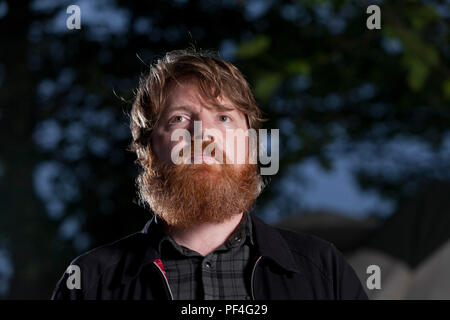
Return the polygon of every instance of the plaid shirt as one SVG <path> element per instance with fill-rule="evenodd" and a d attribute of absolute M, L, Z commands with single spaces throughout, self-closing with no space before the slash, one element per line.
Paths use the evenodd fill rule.
<path fill-rule="evenodd" d="M 241 222 L 232 235 L 220 246 L 205 257 L 195 251 L 181 245 L 174 241 L 172 237 L 165 232 L 160 223 L 156 220 L 159 226 L 156 239 L 165 273 L 174 299 L 179 300 L 234 300 L 251 299 L 250 279 L 253 266 L 249 257 L 253 256 L 254 240 L 252 234 L 252 223 L 249 214 L 245 213 Z"/>

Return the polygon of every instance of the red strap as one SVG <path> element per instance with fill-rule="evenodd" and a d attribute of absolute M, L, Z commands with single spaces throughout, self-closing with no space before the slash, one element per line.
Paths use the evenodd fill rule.
<path fill-rule="evenodd" d="M 165 277 L 167 278 L 166 273 L 163 266 L 161 259 L 157 259 L 153 261 L 156 262 L 159 267 L 160 267 L 163 272 Z"/>

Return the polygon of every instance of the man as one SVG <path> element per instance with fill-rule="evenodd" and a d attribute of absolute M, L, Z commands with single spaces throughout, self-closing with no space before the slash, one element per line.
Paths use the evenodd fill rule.
<path fill-rule="evenodd" d="M 244 148 L 236 146 L 235 139 L 226 139 L 229 132 L 247 132 L 251 129 L 259 129 L 263 120 L 247 82 L 237 68 L 211 53 L 184 50 L 170 52 L 151 66 L 149 75 L 141 81 L 131 113 L 132 147 L 142 171 L 137 180 L 140 199 L 155 213 L 143 230 L 111 244 L 93 250 L 76 258 L 58 283 L 51 299 L 368 299 L 359 280 L 340 252 L 330 243 L 312 236 L 268 226 L 252 213 L 253 206 L 263 187 L 258 165 L 251 161 L 252 144 L 246 135 Z M 237 160 L 243 153 L 245 161 L 241 163 Z"/>

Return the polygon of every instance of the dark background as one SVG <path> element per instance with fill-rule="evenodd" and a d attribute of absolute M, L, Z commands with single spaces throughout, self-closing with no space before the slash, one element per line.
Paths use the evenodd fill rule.
<path fill-rule="evenodd" d="M 71 260 L 81 253 L 141 229 L 150 215 L 137 202 L 134 180 L 138 173 L 134 154 L 125 150 L 130 141 L 128 114 L 140 75 L 145 74 L 151 62 L 168 51 L 194 45 L 198 48 L 214 50 L 237 65 L 249 80 L 259 104 L 269 119 L 265 128 L 280 128 L 281 169 L 258 200 L 256 213 L 271 223 L 281 223 L 286 219 L 315 215 L 315 205 L 308 206 L 306 196 L 317 171 L 332 173 L 338 168 L 338 156 L 347 162 L 347 170 L 360 193 L 376 195 L 377 201 L 359 211 L 334 213 L 331 205 L 325 216 L 342 215 L 357 221 L 376 221 L 375 227 L 388 225 L 389 236 L 364 242 L 375 228 L 364 229 L 357 224 L 358 236 L 342 242 L 348 232 L 329 233 L 333 220 L 326 217 L 316 233 L 335 242 L 343 251 L 365 244 L 388 251 L 414 266 L 448 238 L 450 208 L 410 204 L 435 185 L 426 201 L 435 205 L 449 199 L 450 189 L 442 189 L 450 178 L 450 29 L 450 1 L 247 1 L 243 0 L 203 1 L 34 1 L 2 0 L 0 7 L 0 297 L 8 299 L 48 299 L 57 281 Z M 349 182 L 337 177 L 337 184 L 315 194 L 323 208 Z M 379 5 L 382 13 L 381 30 L 368 30 L 366 7 L 371 4 Z M 67 7 L 75 3 L 81 7 L 81 30 L 66 29 Z M 352 208 L 359 204 L 357 199 L 345 199 L 345 193 L 338 200 Z M 423 237 L 418 237 L 424 216 L 431 220 Z M 318 169 L 308 176 L 301 170 L 312 163 Z M 423 250 L 421 257 L 405 254 L 417 248 Z M 375 204 L 390 203 L 387 208 Z"/>

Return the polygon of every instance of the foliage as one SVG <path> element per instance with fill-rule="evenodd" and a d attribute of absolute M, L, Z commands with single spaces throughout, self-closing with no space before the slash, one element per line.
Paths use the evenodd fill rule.
<path fill-rule="evenodd" d="M 134 155 L 125 151 L 130 139 L 127 114 L 139 76 L 146 73 L 148 63 L 169 50 L 195 45 L 200 48 L 217 50 L 237 64 L 250 81 L 258 101 L 270 120 L 266 127 L 281 129 L 281 171 L 271 181 L 275 187 L 292 166 L 300 165 L 305 159 L 316 158 L 325 168 L 332 169 L 333 159 L 326 149 L 338 140 L 344 140 L 346 152 L 356 149 L 361 140 L 381 145 L 397 137 L 417 139 L 436 151 L 442 149 L 450 123 L 449 8 L 430 1 L 384 1 L 379 4 L 382 10 L 382 30 L 369 30 L 365 27 L 367 2 L 361 1 L 134 1 L 108 1 L 82 2 L 82 30 L 65 29 L 67 1 L 49 2 L 6 1 L 0 16 L 0 38 L 3 44 L 0 53 L 0 192 L 1 196 L 0 247 L 7 251 L 14 271 L 9 280 L 9 290 L 3 294 L 8 298 L 49 298 L 55 284 L 72 258 L 83 251 L 110 242 L 140 229 L 149 216 L 136 202 L 134 179 L 137 174 Z M 448 178 L 448 159 L 437 158 L 427 167 L 393 159 L 401 169 L 394 174 L 387 170 L 373 170 L 366 166 L 354 167 L 362 188 L 375 190 L 388 198 L 399 199 L 425 180 L 432 178 Z M 379 152 L 366 155 L 369 159 L 365 164 L 372 164 L 392 155 Z M 259 203 L 262 207 L 279 196 L 274 192 L 265 192 Z M 281 209 L 290 212 L 288 200 Z"/>

